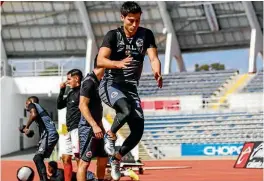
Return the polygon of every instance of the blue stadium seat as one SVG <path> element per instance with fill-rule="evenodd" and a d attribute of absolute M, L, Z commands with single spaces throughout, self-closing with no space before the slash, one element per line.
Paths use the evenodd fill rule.
<path fill-rule="evenodd" d="M 173 96 L 196 95 L 203 95 L 207 97 L 213 94 L 213 92 L 217 90 L 227 80 L 237 73 L 237 70 L 226 70 L 222 71 L 218 71 L 198 72 L 190 72 L 172 73 L 167 75 L 163 75 L 163 89 L 158 89 L 156 83 L 153 77 L 153 75 L 149 74 L 142 75 L 139 85 L 138 90 L 139 95 L 144 97 L 165 96 Z"/>

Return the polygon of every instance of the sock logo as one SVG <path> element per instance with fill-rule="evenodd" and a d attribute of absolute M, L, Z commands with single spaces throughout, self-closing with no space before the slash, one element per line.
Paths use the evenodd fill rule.
<path fill-rule="evenodd" d="M 90 151 L 89 150 L 86 154 L 87 157 L 90 158 L 92 157 L 92 152 Z"/>

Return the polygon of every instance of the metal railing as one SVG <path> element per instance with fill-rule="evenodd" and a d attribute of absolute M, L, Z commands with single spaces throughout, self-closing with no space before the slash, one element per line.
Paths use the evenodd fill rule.
<path fill-rule="evenodd" d="M 58 59 L 13 59 L 9 62 L 11 66 L 12 74 L 13 77 L 19 77 L 40 76 L 62 76 L 66 75 L 67 72 L 72 69 L 75 68 L 80 69 L 84 74 L 85 66 L 85 58 L 71 57 L 70 58 Z"/>

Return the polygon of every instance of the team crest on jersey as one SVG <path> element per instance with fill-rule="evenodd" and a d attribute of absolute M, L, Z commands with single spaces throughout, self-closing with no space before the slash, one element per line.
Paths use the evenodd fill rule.
<path fill-rule="evenodd" d="M 130 50 L 126 50 L 125 52 L 126 56 L 127 56 L 131 55 L 131 51 Z"/>
<path fill-rule="evenodd" d="M 116 92 L 112 92 L 111 94 L 111 98 L 113 98 L 117 97 L 118 93 L 119 92 L 114 91 Z"/>
<path fill-rule="evenodd" d="M 87 157 L 90 158 L 92 157 L 92 152 L 90 151 L 89 150 L 86 154 Z"/>
<path fill-rule="evenodd" d="M 139 48 L 143 46 L 143 39 L 139 38 L 138 38 L 136 42 L 137 47 Z"/>

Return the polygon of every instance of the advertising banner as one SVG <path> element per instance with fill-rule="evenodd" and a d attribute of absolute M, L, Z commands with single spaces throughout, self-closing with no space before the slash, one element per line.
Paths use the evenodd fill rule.
<path fill-rule="evenodd" d="M 223 143 L 219 144 L 181 144 L 181 155 L 184 156 L 232 156 L 239 155 L 243 146 L 243 144 L 234 144 L 226 143 Z"/>
<path fill-rule="evenodd" d="M 264 154 L 263 149 L 264 143 L 262 142 L 246 142 L 244 145 L 242 150 L 234 166 L 234 168 L 263 168 L 263 160 Z"/>

